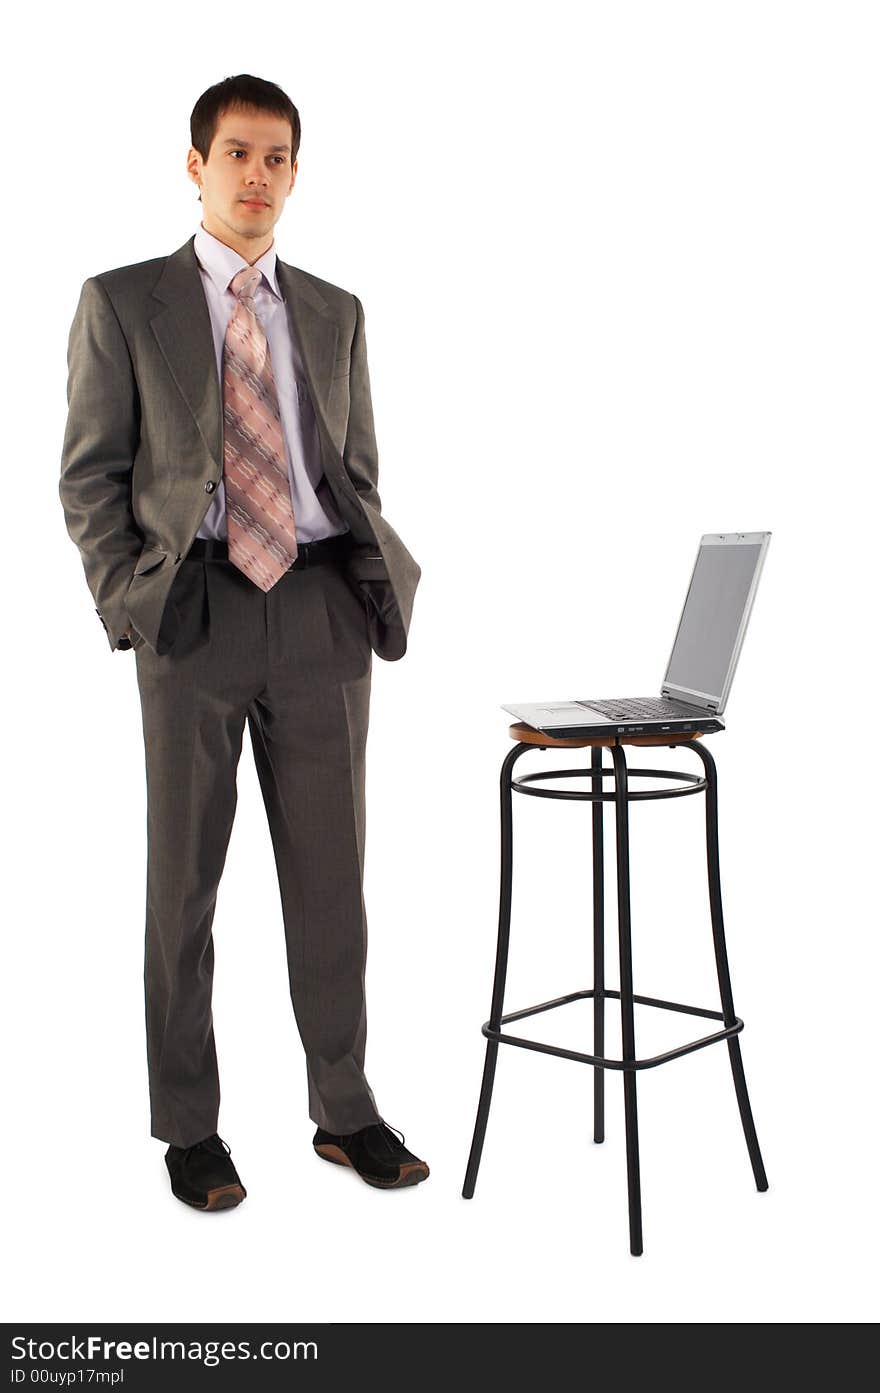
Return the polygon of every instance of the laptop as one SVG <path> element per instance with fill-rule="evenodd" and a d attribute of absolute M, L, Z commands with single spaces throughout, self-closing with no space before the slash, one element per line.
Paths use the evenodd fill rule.
<path fill-rule="evenodd" d="M 702 536 L 659 698 L 579 699 L 551 703 L 502 705 L 503 709 L 533 728 L 553 736 L 660 734 L 695 731 L 706 733 L 724 729 L 723 715 L 770 539 L 771 532 L 708 534 Z"/>

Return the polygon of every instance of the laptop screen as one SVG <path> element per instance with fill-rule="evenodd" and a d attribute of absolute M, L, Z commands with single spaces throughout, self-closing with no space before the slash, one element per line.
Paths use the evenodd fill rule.
<path fill-rule="evenodd" d="M 702 540 L 664 681 L 664 687 L 674 687 L 687 694 L 716 702 L 720 711 L 727 696 L 747 623 L 770 533 L 704 535 Z"/>

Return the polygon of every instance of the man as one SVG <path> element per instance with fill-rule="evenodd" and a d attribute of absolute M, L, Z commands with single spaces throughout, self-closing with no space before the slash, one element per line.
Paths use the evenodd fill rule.
<path fill-rule="evenodd" d="M 277 85 L 242 74 L 207 89 L 192 111 L 187 173 L 199 189 L 203 216 L 197 233 L 171 255 L 105 272 L 85 280 L 70 334 L 68 404 L 59 496 L 111 649 L 134 648 L 143 719 L 148 801 L 148 843 L 145 993 L 152 1136 L 164 1140 L 172 1191 L 182 1201 L 208 1211 L 237 1205 L 247 1194 L 218 1130 L 219 1088 L 212 1019 L 213 915 L 236 805 L 236 769 L 247 720 L 271 832 L 281 894 L 292 1002 L 305 1051 L 314 1151 L 384 1189 L 416 1184 L 430 1172 L 382 1119 L 364 1073 L 366 919 L 363 900 L 364 780 L 372 651 L 391 661 L 404 655 L 419 567 L 381 513 L 362 305 L 356 296 L 284 262 L 276 254 L 273 229 L 295 184 L 300 133 L 298 111 Z"/>

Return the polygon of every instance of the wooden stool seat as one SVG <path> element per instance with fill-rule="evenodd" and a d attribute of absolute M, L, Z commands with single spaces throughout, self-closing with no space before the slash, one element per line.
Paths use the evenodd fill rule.
<path fill-rule="evenodd" d="M 510 738 L 518 742 L 543 747 L 611 747 L 616 745 L 669 746 L 702 737 L 703 732 L 683 732 L 640 736 L 634 735 L 621 737 L 615 734 L 574 737 L 558 737 L 549 735 L 521 722 L 516 722 L 509 727 Z"/>

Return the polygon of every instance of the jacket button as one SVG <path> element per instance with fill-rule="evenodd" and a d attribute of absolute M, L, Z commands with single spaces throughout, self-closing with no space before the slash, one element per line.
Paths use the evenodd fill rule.
<path fill-rule="evenodd" d="M 215 490 L 216 484 L 214 480 L 209 480 L 205 485 L 205 491 L 210 494 Z"/>

